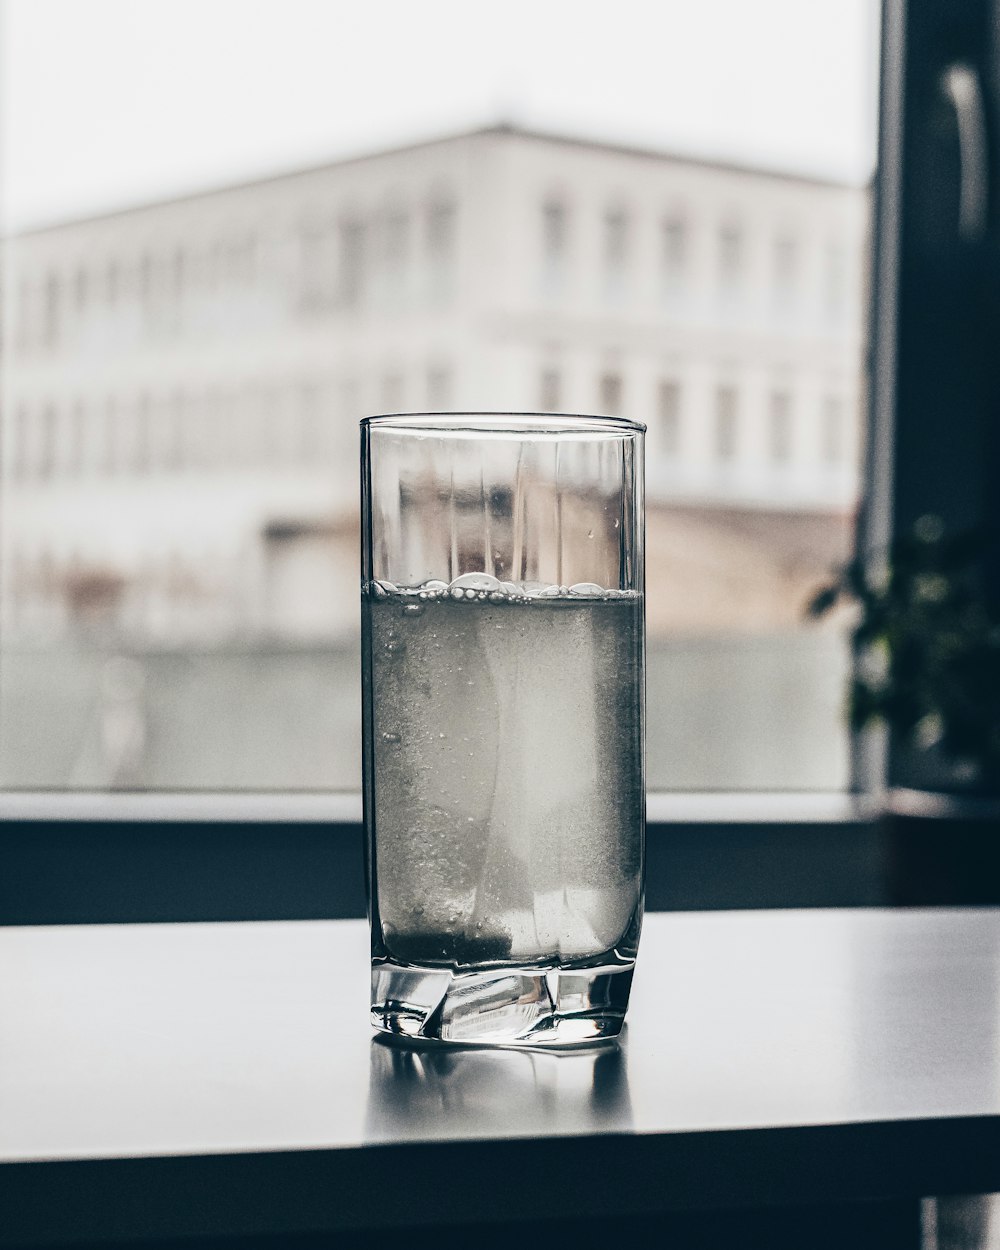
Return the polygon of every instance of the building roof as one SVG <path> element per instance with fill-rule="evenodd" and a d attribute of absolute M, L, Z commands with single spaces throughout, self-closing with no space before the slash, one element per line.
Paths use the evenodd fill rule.
<path fill-rule="evenodd" d="M 546 131 L 502 122 L 491 125 L 339 157 L 265 175 L 204 188 L 155 200 L 145 201 L 101 212 L 65 219 L 11 232 L 4 237 L 11 239 L 30 237 L 70 226 L 112 219 L 165 206 L 190 202 L 213 196 L 319 173 L 323 171 L 389 157 L 426 148 L 480 138 L 509 136 L 531 142 L 553 144 L 693 167 L 749 175 L 797 184 L 846 190 L 860 189 L 860 185 L 846 181 L 728 160 L 709 158 L 671 150 L 615 142 L 603 139 Z"/>

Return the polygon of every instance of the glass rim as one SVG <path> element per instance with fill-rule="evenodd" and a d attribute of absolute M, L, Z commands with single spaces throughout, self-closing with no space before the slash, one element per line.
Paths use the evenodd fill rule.
<path fill-rule="evenodd" d="M 451 411 L 447 412 L 417 412 L 370 415 L 361 419 L 360 427 L 405 432 L 507 434 L 541 435 L 567 433 L 588 434 L 646 434 L 646 424 L 629 418 L 586 414 L 494 411 Z"/>

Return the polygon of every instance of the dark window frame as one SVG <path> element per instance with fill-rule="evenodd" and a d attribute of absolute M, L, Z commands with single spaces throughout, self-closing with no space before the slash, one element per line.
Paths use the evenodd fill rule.
<path fill-rule="evenodd" d="M 301 918 L 359 913 L 362 885 L 360 833 L 356 796 L 236 795 L 21 795 L 0 793 L 0 920 L 10 923 Z M 936 7 L 931 0 L 883 0 L 881 118 L 873 239 L 869 453 L 859 544 L 873 550 L 928 507 L 926 472 L 942 436 L 937 414 L 943 384 L 955 385 L 957 367 L 968 361 L 956 334 L 950 335 L 943 371 L 941 350 L 926 352 L 926 336 L 959 308 L 959 326 L 970 322 L 962 280 L 979 267 L 993 274 L 999 198 L 991 183 L 987 230 L 979 241 L 933 238 L 927 223 L 958 221 L 955 126 L 949 131 L 934 93 L 946 63 L 961 60 L 979 71 L 990 113 L 989 144 L 996 148 L 998 133 L 990 6 L 983 0 Z M 859 797 L 911 775 L 894 754 L 886 774 L 878 750 L 862 742 L 855 754 L 855 795 L 649 795 L 649 907 L 811 906 L 880 903 L 885 851 L 876 805 Z M 965 432 L 932 485 L 930 504 L 950 517 L 962 515 L 955 474 L 967 464 L 993 383 L 978 358 L 974 402 L 945 425 L 952 439 L 958 424 Z M 921 395 L 927 370 L 933 366 L 945 380 Z M 938 298 L 931 324 L 926 321 L 928 278 Z M 993 461 L 979 462 L 976 483 L 986 485 Z M 1000 527 L 1000 500 L 990 517 Z"/>

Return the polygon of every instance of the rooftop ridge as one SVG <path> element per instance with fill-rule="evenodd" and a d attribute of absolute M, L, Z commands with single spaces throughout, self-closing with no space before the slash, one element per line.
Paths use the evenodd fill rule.
<path fill-rule="evenodd" d="M 599 151 L 705 169 L 737 173 L 803 185 L 847 190 L 862 189 L 867 184 L 831 177 L 783 170 L 774 167 L 718 157 L 701 156 L 676 150 L 528 127 L 507 121 L 500 121 L 486 125 L 340 156 L 257 176 L 183 192 L 160 199 L 145 200 L 106 210 L 52 221 L 2 234 L 0 240 L 5 242 L 39 235 L 73 226 L 89 224 L 198 200 L 314 174 L 367 161 L 383 159 L 426 148 L 490 137 L 505 137 Z"/>

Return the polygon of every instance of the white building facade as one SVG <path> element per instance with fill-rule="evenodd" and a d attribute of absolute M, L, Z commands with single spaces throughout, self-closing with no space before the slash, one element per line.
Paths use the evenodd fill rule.
<path fill-rule="evenodd" d="M 335 637 L 356 628 L 358 418 L 373 411 L 495 409 L 620 413 L 647 422 L 650 507 L 845 518 L 855 503 L 859 454 L 867 197 L 864 189 L 497 128 L 19 235 L 4 244 L 3 483 L 0 565 L 3 626 L 15 636 L 53 638 L 92 619 L 136 638 L 175 644 L 194 639 Z"/>

